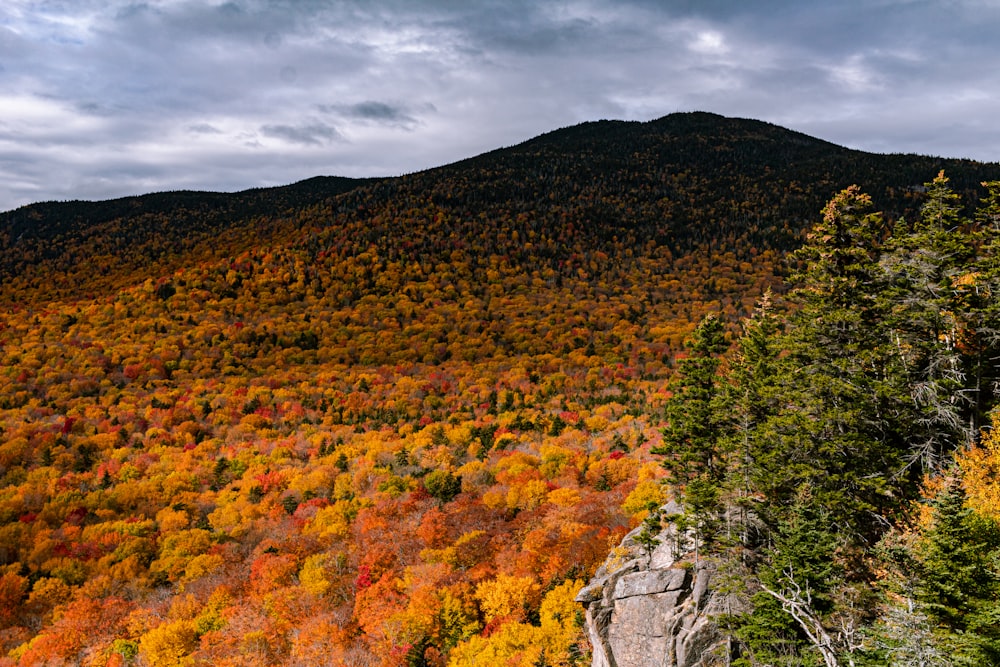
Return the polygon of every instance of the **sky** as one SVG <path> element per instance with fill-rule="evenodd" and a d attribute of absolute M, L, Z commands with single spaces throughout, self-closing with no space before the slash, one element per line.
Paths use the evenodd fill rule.
<path fill-rule="evenodd" d="M 181 0 L 4 0 L 0 5 L 0 211 L 37 201 L 110 198 L 175 189 L 230 191 L 290 183 L 317 175 L 392 176 L 438 166 L 590 119 L 652 120 L 676 111 L 701 111 L 764 120 L 851 148 L 1000 161 L 1000 0 L 233 0 L 228 2 Z"/>

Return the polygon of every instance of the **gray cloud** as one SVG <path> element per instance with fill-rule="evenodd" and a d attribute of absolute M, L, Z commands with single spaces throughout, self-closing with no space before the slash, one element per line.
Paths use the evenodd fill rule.
<path fill-rule="evenodd" d="M 371 120 L 389 122 L 398 122 L 411 123 L 415 120 L 399 107 L 380 102 L 368 101 L 349 106 L 344 111 L 345 115 Z"/>
<path fill-rule="evenodd" d="M 393 127 L 398 127 L 411 130 L 422 122 L 417 118 L 421 114 L 433 113 L 438 109 L 432 104 L 425 104 L 417 108 L 411 108 L 408 104 L 398 103 L 391 103 L 369 100 L 351 104 L 326 104 L 317 106 L 321 112 L 338 116 L 342 118 L 363 123 Z"/>
<path fill-rule="evenodd" d="M 216 134 L 214 135 L 222 134 L 222 131 L 208 123 L 196 123 L 187 127 L 188 131 L 195 134 Z"/>
<path fill-rule="evenodd" d="M 320 123 L 312 123 L 303 125 L 266 125 L 261 127 L 261 134 L 267 137 L 276 138 L 292 143 L 307 145 L 320 146 L 341 138 L 340 133 L 333 127 Z"/>
<path fill-rule="evenodd" d="M 468 0 L 235 0 L 217 5 L 193 0 L 5 0 L 0 15 L 0 210 L 41 199 L 109 197 L 177 187 L 228 190 L 285 183 L 323 173 L 351 176 L 392 175 L 446 163 L 563 126 L 604 117 L 647 120 L 678 110 L 702 109 L 735 116 L 760 118 L 855 148 L 1000 160 L 998 73 L 1000 6 L 991 1 L 913 2 L 906 0 L 764 0 L 754 3 L 732 0 Z"/>

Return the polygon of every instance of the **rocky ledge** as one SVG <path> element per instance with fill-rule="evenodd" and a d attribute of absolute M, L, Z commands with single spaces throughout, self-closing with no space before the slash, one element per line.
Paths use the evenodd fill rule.
<path fill-rule="evenodd" d="M 627 535 L 576 599 L 586 607 L 586 620 L 593 651 L 593 667 L 715 667 L 729 664 L 732 647 L 715 620 L 719 615 L 736 611 L 737 600 L 717 591 L 712 584 L 718 577 L 716 565 L 710 560 L 697 558 L 680 547 L 688 538 L 678 540 L 674 526 L 669 526 L 658 536 L 660 543 L 653 548 L 645 547 L 637 539 L 643 529 L 642 525 Z M 682 509 L 672 501 L 659 510 L 665 516 L 681 513 Z"/>

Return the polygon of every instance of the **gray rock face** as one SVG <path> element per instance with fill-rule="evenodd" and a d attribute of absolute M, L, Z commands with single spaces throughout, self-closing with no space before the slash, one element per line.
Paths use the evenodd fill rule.
<path fill-rule="evenodd" d="M 711 560 L 703 559 L 693 563 L 693 553 L 683 553 L 685 545 L 690 545 L 689 536 L 678 536 L 670 526 L 659 536 L 661 542 L 651 553 L 645 552 L 634 539 L 641 527 L 628 534 L 599 569 L 592 580 L 577 596 L 576 600 L 585 606 L 588 632 L 593 649 L 593 667 L 720 667 L 728 664 L 732 648 L 714 619 L 720 614 L 736 612 L 738 603 L 735 599 L 718 593 L 713 587 L 713 578 L 717 578 L 717 567 Z M 679 508 L 673 502 L 662 509 L 662 515 L 679 513 Z M 682 560 L 675 558 L 680 551 Z"/>

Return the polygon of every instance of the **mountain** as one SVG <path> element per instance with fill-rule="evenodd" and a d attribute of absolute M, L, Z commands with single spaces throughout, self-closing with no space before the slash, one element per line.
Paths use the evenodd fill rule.
<path fill-rule="evenodd" d="M 284 187 L 249 190 L 232 194 L 184 191 L 159 193 L 98 202 L 48 202 L 29 205 L 0 215 L 0 275 L 6 277 L 35 275 L 46 285 L 48 277 L 90 263 L 103 256 L 113 268 L 104 267 L 85 282 L 87 291 L 114 289 L 142 272 L 156 275 L 220 251 L 232 252 L 268 242 L 276 231 L 274 221 L 289 211 L 296 211 L 370 182 L 366 180 L 331 177 L 317 177 Z M 73 280 L 64 280 L 64 289 L 74 285 Z"/>
<path fill-rule="evenodd" d="M 292 185 L 233 194 L 177 192 L 109 201 L 34 204 L 0 215 L 0 647 L 0 664 L 235 664 L 468 665 L 504 645 L 524 663 L 581 664 L 588 652 L 574 596 L 627 532 L 666 498 L 663 429 L 686 339 L 705 313 L 721 314 L 725 342 L 769 287 L 779 293 L 798 260 L 787 261 L 832 196 L 857 181 L 891 220 L 916 218 L 928 183 L 943 169 L 968 212 L 983 195 L 978 183 L 1000 178 L 1000 165 L 939 158 L 860 153 L 760 122 L 692 112 L 645 123 L 604 121 L 570 127 L 447 166 L 399 177 L 363 180 L 319 178 Z"/>
<path fill-rule="evenodd" d="M 726 118 L 709 113 L 681 113 L 648 122 L 599 121 L 558 130 L 520 144 L 443 167 L 396 178 L 358 180 L 322 177 L 287 186 L 231 194 L 184 192 L 161 193 L 108 201 L 34 204 L 0 215 L 0 273 L 5 301 L 24 297 L 23 284 L 11 285 L 11 277 L 30 279 L 49 296 L 72 296 L 103 284 L 111 288 L 126 284 L 140 272 L 159 276 L 197 259 L 228 256 L 284 238 L 301 226 L 359 228 L 365 240 L 385 247 L 416 243 L 406 235 L 444 235 L 482 246 L 483 252 L 511 256 L 534 264 L 533 252 L 526 253 L 519 240 L 526 234 L 542 234 L 549 240 L 536 249 L 552 266 L 572 266 L 574 252 L 567 252 L 568 241 L 608 254 L 652 242 L 675 258 L 708 252 L 756 263 L 757 254 L 792 248 L 829 196 L 854 182 L 863 183 L 879 208 L 897 216 L 914 210 L 922 183 L 944 168 L 956 189 L 973 199 L 980 182 L 996 177 L 998 165 L 909 155 L 877 155 L 854 151 L 759 121 Z M 100 270 L 82 282 L 64 273 L 96 260 Z M 395 224 L 405 210 L 419 216 L 402 230 Z M 441 248 L 441 239 L 426 239 Z"/>

